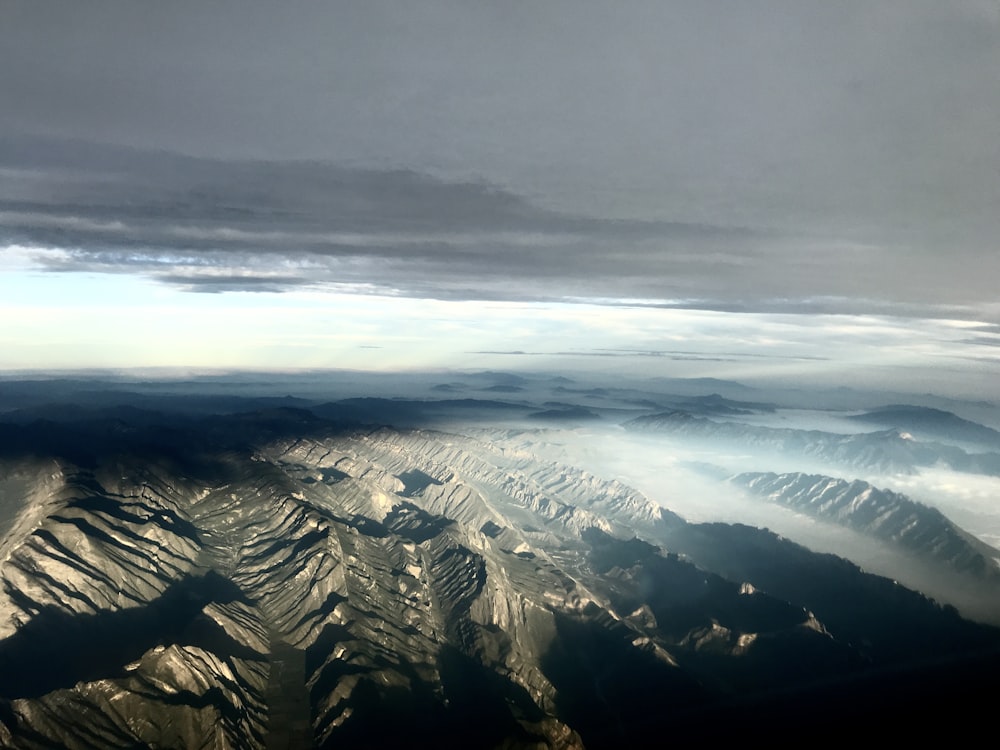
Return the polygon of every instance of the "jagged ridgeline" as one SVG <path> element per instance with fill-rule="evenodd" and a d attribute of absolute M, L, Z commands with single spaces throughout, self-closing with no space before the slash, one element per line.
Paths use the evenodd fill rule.
<path fill-rule="evenodd" d="M 17 748 L 612 747 L 728 737 L 783 737 L 800 730 L 852 733 L 867 723 L 891 721 L 897 710 L 929 710 L 945 697 L 963 706 L 957 720 L 983 722 L 996 671 L 1000 633 L 835 556 L 816 554 L 768 532 L 739 525 L 687 523 L 628 487 L 490 439 L 437 432 L 347 428 L 292 409 L 174 422 L 42 423 L 4 429 L 0 494 L 0 746 Z"/>

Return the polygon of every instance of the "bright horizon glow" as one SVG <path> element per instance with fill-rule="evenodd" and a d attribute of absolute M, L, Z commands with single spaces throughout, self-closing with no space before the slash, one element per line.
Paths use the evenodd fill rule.
<path fill-rule="evenodd" d="M 994 333 L 980 333 L 977 322 L 864 315 L 740 313 L 628 305 L 629 301 L 569 302 L 452 301 L 353 293 L 320 287 L 282 292 L 194 293 L 130 274 L 57 273 L 35 270 L 25 247 L 0 250 L 3 266 L 0 282 L 0 370 L 58 370 L 155 368 L 296 370 L 335 369 L 388 372 L 451 369 L 569 370 L 609 375 L 716 377 L 753 381 L 763 379 L 922 389 L 934 388 L 981 397 L 1000 358 L 996 345 L 971 345 L 972 337 L 1000 338 Z"/>
<path fill-rule="evenodd" d="M 0 28 L 0 91 L 13 103 L 0 117 L 0 369 L 170 368 L 399 371 L 499 369 L 646 377 L 709 377 L 807 387 L 812 384 L 998 398 L 1000 182 L 996 127 L 1000 114 L 1000 11 L 981 0 L 947 3 L 734 3 L 723 13 L 699 3 L 638 2 L 615 9 L 568 2 L 500 11 L 491 4 L 403 3 L 390 14 L 374 4 L 313 4 L 292 14 L 267 3 L 239 16 L 210 3 L 132 14 L 111 3 L 51 12 L 27 3 Z"/>

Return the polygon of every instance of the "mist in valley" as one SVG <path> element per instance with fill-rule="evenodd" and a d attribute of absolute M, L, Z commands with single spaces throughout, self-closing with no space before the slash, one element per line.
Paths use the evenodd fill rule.
<path fill-rule="evenodd" d="M 850 482 L 861 481 L 941 511 L 957 527 L 992 547 L 1000 538 L 1000 476 L 951 469 L 941 463 L 894 465 L 895 471 L 882 470 L 885 463 L 866 454 L 832 458 L 814 447 L 830 437 L 869 436 L 876 451 L 892 435 L 857 417 L 886 405 L 880 400 L 940 403 L 941 399 L 925 394 L 851 392 L 849 402 L 824 408 L 825 388 L 802 386 L 788 400 L 788 389 L 764 390 L 725 380 L 689 378 L 613 379 L 592 373 L 434 371 L 408 374 L 325 372 L 286 374 L 221 373 L 190 378 L 137 378 L 126 374 L 110 381 L 93 374 L 80 379 L 8 380 L 2 421 L 30 424 L 37 418 L 72 424 L 108 418 L 147 421 L 195 420 L 214 414 L 237 414 L 262 409 L 294 409 L 348 424 L 450 433 L 488 440 L 501 452 L 525 452 L 541 460 L 574 466 L 603 479 L 617 480 L 692 524 L 721 522 L 765 528 L 815 551 L 844 557 L 872 573 L 894 579 L 976 619 L 1000 623 L 1000 587 L 950 569 L 891 538 L 880 537 L 834 517 L 823 517 L 753 493 L 730 480 L 746 472 L 798 473 Z M 720 434 L 690 434 L 636 428 L 633 420 L 667 413 L 724 428 Z M 5 478 L 2 506 L 12 519 L 23 478 Z M 948 445 L 971 453 L 997 450 L 959 435 Z M 765 439 L 746 440 L 739 432 L 726 436 L 726 426 L 760 428 Z M 951 399 L 947 403 L 962 413 L 976 412 L 977 404 Z M 787 434 L 802 440 L 801 449 L 781 449 Z M 978 409 L 986 422 L 995 416 L 989 409 Z M 1000 563 L 1000 551 L 987 562 L 994 568 Z M 808 398 L 813 408 L 802 408 L 801 401 Z M 942 410 L 929 412 L 940 420 Z"/>

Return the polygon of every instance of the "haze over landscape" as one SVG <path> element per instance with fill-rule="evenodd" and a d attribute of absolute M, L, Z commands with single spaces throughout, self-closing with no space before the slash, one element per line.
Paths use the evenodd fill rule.
<path fill-rule="evenodd" d="M 0 747 L 334 747 L 406 742 L 414 746 L 614 747 L 664 734 L 726 740 L 736 719 L 814 731 L 834 709 L 844 734 L 887 718 L 855 698 L 878 695 L 899 711 L 941 710 L 942 721 L 982 724 L 1000 649 L 1000 211 L 1000 5 L 985 0 L 845 2 L 460 2 L 83 4 L 8 0 L 0 5 Z"/>

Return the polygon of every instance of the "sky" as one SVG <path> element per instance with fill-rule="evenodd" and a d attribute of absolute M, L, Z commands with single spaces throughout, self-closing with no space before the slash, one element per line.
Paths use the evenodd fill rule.
<path fill-rule="evenodd" d="M 988 380 L 1000 356 L 1000 209 L 1000 4 L 994 0 L 648 1 L 262 3 L 1 2 L 0 25 L 0 370 L 149 366 L 388 369 L 563 366 L 730 375 L 856 371 L 917 366 Z"/>

